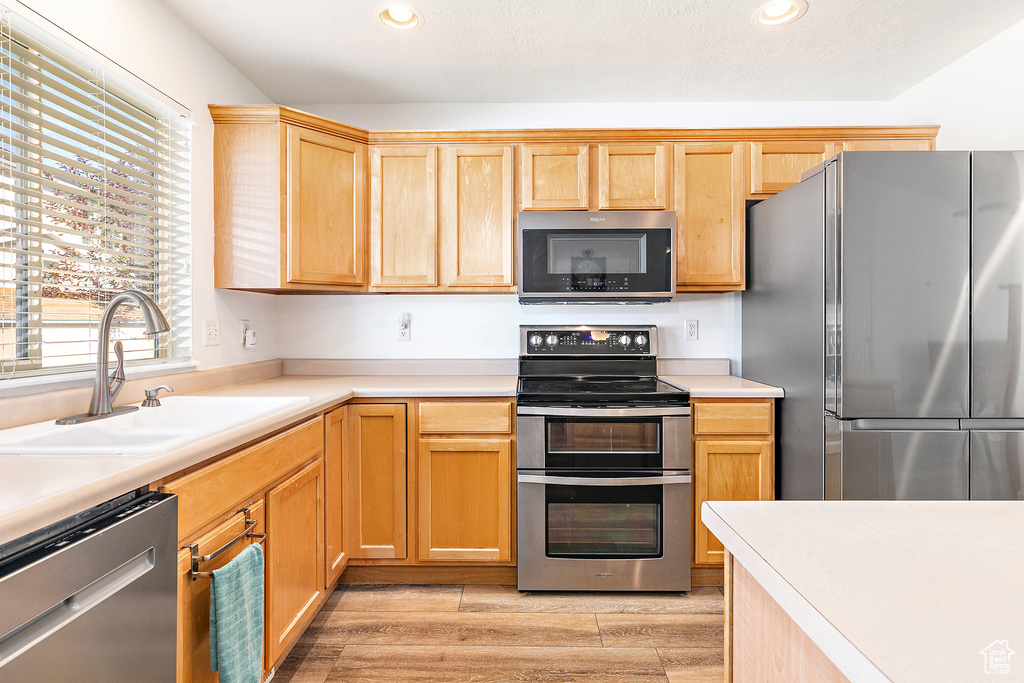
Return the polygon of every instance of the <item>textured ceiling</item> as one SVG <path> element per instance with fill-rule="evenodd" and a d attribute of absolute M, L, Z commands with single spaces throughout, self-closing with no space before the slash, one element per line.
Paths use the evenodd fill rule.
<path fill-rule="evenodd" d="M 771 29 L 755 27 L 749 17 L 765 0 L 405 0 L 425 15 L 422 27 L 406 33 L 385 27 L 377 16 L 387 0 L 162 0 L 275 102 L 309 104 L 447 102 L 600 102 L 889 100 L 1023 18 L 1023 0 L 808 0 L 809 12 L 793 25 Z"/>

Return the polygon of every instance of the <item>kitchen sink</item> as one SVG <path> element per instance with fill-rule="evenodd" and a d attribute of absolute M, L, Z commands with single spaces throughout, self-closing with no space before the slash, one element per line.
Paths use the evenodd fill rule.
<path fill-rule="evenodd" d="M 136 411 L 86 423 L 70 425 L 58 425 L 52 422 L 39 423 L 0 431 L 0 455 L 62 455 L 139 456 L 156 455 L 252 422 L 272 417 L 309 401 L 308 397 L 259 397 L 178 396 L 161 398 L 161 405 L 157 407 L 143 407 Z"/>

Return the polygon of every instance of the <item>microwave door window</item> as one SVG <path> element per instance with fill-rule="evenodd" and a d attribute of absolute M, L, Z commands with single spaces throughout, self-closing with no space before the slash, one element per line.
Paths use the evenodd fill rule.
<path fill-rule="evenodd" d="M 611 294 L 623 292 L 658 292 L 671 290 L 671 231 L 642 229 L 596 230 L 536 230 L 522 231 L 522 289 L 530 293 L 595 292 Z"/>

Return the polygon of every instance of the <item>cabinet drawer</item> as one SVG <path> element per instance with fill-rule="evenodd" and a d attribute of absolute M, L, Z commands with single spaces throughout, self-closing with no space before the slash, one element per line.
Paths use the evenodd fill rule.
<path fill-rule="evenodd" d="M 511 429 L 511 400 L 490 402 L 420 402 L 419 407 L 419 431 L 424 434 L 441 433 L 509 433 Z"/>
<path fill-rule="evenodd" d="M 772 402 L 747 403 L 743 402 L 694 402 L 693 407 L 694 434 L 771 434 L 773 426 Z"/>
<path fill-rule="evenodd" d="M 316 458 L 322 452 L 323 438 L 322 418 L 318 417 L 289 430 L 160 487 L 160 491 L 178 495 L 179 539 L 187 538 L 202 526 L 235 509 L 275 481 L 304 463 Z"/>

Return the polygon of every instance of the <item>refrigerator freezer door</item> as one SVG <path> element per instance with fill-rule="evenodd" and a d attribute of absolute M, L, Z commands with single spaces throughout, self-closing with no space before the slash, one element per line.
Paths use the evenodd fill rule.
<path fill-rule="evenodd" d="M 822 378 L 824 370 L 823 332 L 824 328 L 823 269 L 824 236 L 822 225 L 825 208 L 825 173 L 818 174 L 752 207 L 748 219 L 748 276 L 742 304 L 742 373 L 745 378 L 785 387 L 786 397 L 777 404 L 777 497 L 784 499 L 822 499 L 823 471 L 822 463 L 824 386 Z"/>
<path fill-rule="evenodd" d="M 827 499 L 858 500 L 967 500 L 969 493 L 969 470 L 968 431 L 855 430 L 845 421 L 826 418 L 826 483 Z"/>
<path fill-rule="evenodd" d="M 970 160 L 968 152 L 850 152 L 840 155 L 837 250 L 838 310 L 836 333 L 839 339 L 837 413 L 840 418 L 967 418 L 968 394 L 969 264 L 970 248 Z"/>
<path fill-rule="evenodd" d="M 971 498 L 978 500 L 1024 500 L 1024 431 L 971 431 Z"/>
<path fill-rule="evenodd" d="M 1021 380 L 1022 336 L 1024 329 L 1022 285 L 1024 276 L 1024 152 L 973 152 L 972 156 L 973 228 L 972 240 L 973 256 L 972 290 L 973 306 L 972 381 L 971 416 L 977 418 L 1024 417 L 1024 384 Z"/>

